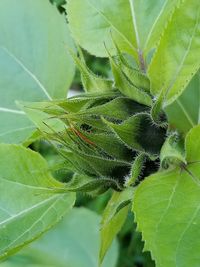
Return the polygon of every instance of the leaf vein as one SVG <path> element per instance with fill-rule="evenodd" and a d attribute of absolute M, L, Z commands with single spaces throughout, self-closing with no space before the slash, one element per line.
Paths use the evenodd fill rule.
<path fill-rule="evenodd" d="M 53 100 L 52 99 L 48 92 L 44 86 L 41 82 L 36 76 L 36 75 L 31 72 L 24 64 L 24 63 L 13 54 L 5 47 L 4 46 L 0 46 L 0 48 L 4 50 L 7 54 L 8 55 L 25 71 L 35 82 L 44 93 L 47 97 L 49 100 Z"/>

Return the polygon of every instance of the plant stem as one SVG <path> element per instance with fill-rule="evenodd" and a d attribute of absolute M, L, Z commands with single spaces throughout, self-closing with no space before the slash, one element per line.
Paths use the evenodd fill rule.
<path fill-rule="evenodd" d="M 143 53 L 139 48 L 138 51 L 138 55 L 140 64 L 140 68 L 142 71 L 142 72 L 146 73 L 146 66 L 144 58 Z"/>

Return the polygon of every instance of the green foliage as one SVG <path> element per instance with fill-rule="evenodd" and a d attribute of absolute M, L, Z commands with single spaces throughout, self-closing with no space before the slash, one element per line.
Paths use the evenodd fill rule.
<path fill-rule="evenodd" d="M 0 144 L 0 156 L 1 188 L 0 203 L 1 207 L 0 212 L 0 234 L 1 238 L 0 249 L 0 258 L 3 258 L 15 252 L 26 244 L 38 237 L 54 225 L 60 220 L 67 210 L 71 208 L 75 199 L 74 194 L 66 192 L 63 185 L 55 180 L 48 171 L 48 166 L 45 161 L 40 155 L 21 146 L 13 145 L 6 145 Z"/>
<path fill-rule="evenodd" d="M 171 129 L 178 129 L 179 132 L 183 135 L 185 135 L 190 129 L 196 125 L 198 125 L 200 121 L 199 103 L 200 95 L 200 80 L 199 73 L 197 73 L 192 79 L 187 87 L 183 93 L 170 105 L 165 108 L 165 110 L 167 114 Z"/>
<path fill-rule="evenodd" d="M 156 0 L 152 5 L 152 2 L 143 0 L 129 0 L 131 9 L 137 44 L 136 46 L 140 51 L 144 51 L 146 57 L 153 47 L 154 48 L 163 30 L 163 28 L 166 24 L 175 7 L 180 1 L 174 0 L 169 1 L 165 0 Z"/>
<path fill-rule="evenodd" d="M 186 158 L 187 164 L 173 169 L 156 173 L 151 176 L 142 183 L 137 189 L 135 193 L 133 207 L 138 225 L 138 229 L 142 232 L 145 243 L 145 248 L 151 251 L 157 267 L 163 266 L 168 267 L 174 266 L 179 267 L 190 266 L 199 267 L 199 249 L 200 245 L 198 240 L 200 219 L 199 208 L 200 193 L 199 170 L 199 165 L 200 155 L 199 157 L 200 142 L 199 138 L 200 132 L 200 127 L 198 126 L 190 131 L 186 138 Z"/>
<path fill-rule="evenodd" d="M 27 118 L 24 113 L 19 110 L 15 102 L 16 100 L 25 101 L 40 101 L 48 99 L 65 97 L 73 77 L 74 73 L 74 69 L 72 59 L 67 53 L 67 46 L 73 48 L 73 43 L 64 17 L 47 1 L 39 1 L 41 0 L 29 1 L 23 0 L 19 2 L 15 0 L 2 0 L 0 4 L 0 90 L 1 94 L 0 103 L 0 123 L 1 127 L 0 134 L 0 141 L 10 143 L 20 143 L 33 132 L 35 127 Z M 48 18 L 53 17 L 53 19 Z"/>
<path fill-rule="evenodd" d="M 107 206 L 104 211 L 103 214 L 101 225 L 101 245 L 99 257 L 100 257 L 100 263 L 102 262 L 106 253 L 117 233 L 119 232 L 125 221 L 130 207 L 130 203 L 132 199 L 133 195 L 133 189 L 127 189 L 122 192 L 114 192 L 114 193 L 108 203 Z"/>
<path fill-rule="evenodd" d="M 116 52 L 112 42 L 111 33 L 122 51 L 133 55 L 138 63 L 143 58 L 143 51 L 146 57 L 153 47 L 154 48 L 162 32 L 163 28 L 178 1 L 156 0 L 153 6 L 150 1 L 143 1 L 139 0 L 135 1 L 131 0 L 127 1 L 120 0 L 114 1 L 115 0 L 110 1 L 80 0 L 75 1 L 69 0 L 67 6 L 67 10 L 70 26 L 74 39 L 85 49 L 97 56 L 107 56 L 104 45 L 105 42 L 107 48 L 112 54 Z"/>
<path fill-rule="evenodd" d="M 200 62 L 198 59 L 198 55 L 200 51 L 200 37 L 199 39 L 200 25 L 199 21 L 200 19 L 199 4 L 194 0 L 192 1 L 183 1 L 173 14 L 172 18 L 167 27 L 159 43 L 148 71 L 151 82 L 151 93 L 157 96 L 162 92 L 164 93 L 164 99 L 165 105 L 168 105 L 178 98 L 194 75 L 198 70 L 200 66 Z"/>
<path fill-rule="evenodd" d="M 49 119 L 45 120 L 45 127 L 49 127 L 49 131 L 43 129 L 43 125 L 38 124 L 37 120 L 27 112 L 29 116 L 44 133 L 47 138 L 53 142 L 59 144 L 59 151 L 70 165 L 70 169 L 78 174 L 75 178 L 69 185 L 72 191 L 76 190 L 79 191 L 85 190 L 90 191 L 95 190 L 97 186 L 101 186 L 105 189 L 111 187 L 121 191 L 126 179 L 130 174 L 131 166 L 136 154 L 137 150 L 146 152 L 152 155 L 158 155 L 164 140 L 166 130 L 154 125 L 150 115 L 148 114 L 149 108 L 134 101 L 122 95 L 116 91 L 111 92 L 106 96 L 106 92 L 101 98 L 98 93 L 74 97 L 64 101 L 56 101 L 49 106 L 45 103 L 34 104 L 35 108 L 37 107 L 49 116 L 54 116 L 65 125 L 65 129 L 59 131 L 49 123 Z M 27 107 L 25 111 L 30 110 Z"/>
<path fill-rule="evenodd" d="M 120 65 L 122 64 L 117 65 L 110 55 L 110 61 L 113 74 L 115 82 L 115 86 L 121 91 L 121 93 L 129 97 L 139 103 L 142 104 L 149 106 L 153 105 L 152 104 L 152 101 L 151 96 L 147 93 L 145 92 L 144 88 L 139 88 L 132 83 L 131 82 L 128 78 L 132 75 L 134 80 L 135 73 L 130 73 L 132 70 L 132 72 L 135 70 L 130 68 L 129 68 L 128 72 L 126 66 L 125 67 L 125 74 L 123 71 L 123 66 Z M 143 81 L 143 77 L 141 73 L 140 79 Z"/>
<path fill-rule="evenodd" d="M 158 154 L 164 141 L 165 131 L 164 129 L 156 127 L 153 123 L 151 117 L 146 113 L 139 113 L 131 117 L 120 124 L 116 124 L 109 122 L 107 123 L 119 138 L 127 145 L 131 148 L 138 151 L 144 151 L 148 153 L 154 154 Z M 154 146 L 151 145 L 153 142 Z"/>
<path fill-rule="evenodd" d="M 98 267 L 98 253 L 100 242 L 99 228 L 100 216 L 84 208 L 75 208 L 69 212 L 59 224 L 46 234 L 39 240 L 35 242 L 21 252 L 4 263 L 3 262 L 0 266 L 5 267 L 39 266 L 49 266 L 64 267 L 68 266 L 77 267 L 87 267 L 89 266 Z M 116 267 L 117 253 L 118 248 L 116 240 L 115 240 L 104 261 L 101 267 Z"/>
<path fill-rule="evenodd" d="M 67 8 L 66 8 L 71 31 L 74 38 L 83 48 L 89 51 L 89 53 L 93 54 L 97 56 L 104 57 L 108 55 L 105 49 L 104 42 L 109 51 L 114 50 L 113 43 L 111 37 L 111 30 L 115 39 L 119 46 L 122 50 L 131 54 L 136 54 L 136 49 L 134 46 L 135 42 L 135 38 L 133 26 L 131 24 L 132 19 L 130 7 L 128 1 L 118 0 L 117 2 L 113 0 L 108 1 L 104 0 L 103 1 L 87 0 L 77 0 L 75 1 L 71 0 L 67 2 Z M 122 24 L 121 18 L 125 18 L 124 19 Z M 79 18 L 77 21 L 77 17 Z"/>
<path fill-rule="evenodd" d="M 171 166 L 169 165 L 185 164 L 187 163 L 185 159 L 185 154 L 183 141 L 177 133 L 172 133 L 165 141 L 160 152 L 160 159 L 161 165 L 163 168 L 167 168 Z"/>
<path fill-rule="evenodd" d="M 108 91 L 112 89 L 112 81 L 108 79 L 105 79 L 94 74 L 87 66 L 85 62 L 85 60 L 81 50 L 79 48 L 79 52 L 81 59 L 74 54 L 72 52 L 72 56 L 75 62 L 78 69 L 80 70 L 81 74 L 81 78 L 82 84 L 86 92 L 98 92 Z"/>
<path fill-rule="evenodd" d="M 48 1 L 9 1 L 1 0 L 0 5 L 0 90 L 5 91 L 0 101 L 1 127 L 0 140 L 4 142 L 21 142 L 37 150 L 37 143 L 31 144 L 36 138 L 46 139 L 53 148 L 38 150 L 48 161 L 48 165 L 39 154 L 17 145 L 0 145 L 0 163 L 2 190 L 0 196 L 0 236 L 0 257 L 4 258 L 38 237 L 58 221 L 73 204 L 75 192 L 83 200 L 82 192 L 93 197 L 105 192 L 111 197 L 104 211 L 101 226 L 101 243 L 99 255 L 100 265 L 114 238 L 121 230 L 125 232 L 130 203 L 133 204 L 134 217 L 145 243 L 145 249 L 150 251 L 157 267 L 170 267 L 199 266 L 199 202 L 200 198 L 199 183 L 200 141 L 199 110 L 199 78 L 200 24 L 199 20 L 200 12 L 198 1 L 192 0 L 157 0 L 153 1 L 135 0 L 101 0 L 68 0 L 65 8 L 62 1 L 52 0 L 53 5 Z M 68 216 L 67 233 L 66 240 L 61 240 L 56 251 L 53 241 L 49 249 L 52 255 L 48 258 L 44 249 L 50 244 L 43 245 L 42 255 L 35 264 L 47 263 L 52 257 L 56 265 L 66 266 L 66 262 L 59 256 L 72 246 L 67 261 L 73 266 L 98 266 L 97 252 L 99 236 L 94 235 L 94 240 L 87 239 L 92 229 L 90 220 L 84 223 L 84 219 L 91 217 L 84 212 L 78 218 L 78 222 L 72 220 L 73 212 Z M 88 52 L 94 55 L 107 58 L 110 64 L 110 74 L 105 77 L 93 72 L 85 56 Z M 74 72 L 73 60 L 79 70 L 85 93 L 66 99 L 66 93 Z M 128 259 L 141 253 L 132 253 L 136 241 L 141 247 L 140 235 L 135 233 L 132 220 L 128 228 L 130 244 L 125 254 Z M 89 249 L 95 256 L 81 258 L 77 247 L 73 245 L 74 235 L 83 249 Z M 147 267 L 154 265 L 152 261 L 132 260 L 126 263 L 120 259 L 119 264 L 124 263 L 126 267 L 137 265 Z M 77 44 L 78 55 L 75 54 L 68 27 Z M 113 261 L 105 263 L 105 267 L 115 265 L 115 255 Z M 61 235 L 65 236 L 65 229 L 61 227 Z M 83 226 L 85 237 L 82 242 L 82 231 Z M 75 254 L 80 256 L 77 261 L 74 257 Z"/>

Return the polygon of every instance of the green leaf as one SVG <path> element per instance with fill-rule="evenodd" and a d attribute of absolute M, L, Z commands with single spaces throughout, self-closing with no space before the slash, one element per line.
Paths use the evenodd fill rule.
<path fill-rule="evenodd" d="M 150 80 L 147 78 L 148 77 L 136 69 L 129 66 L 123 65 L 121 65 L 123 71 L 132 84 L 136 86 L 136 87 L 145 91 L 148 92 L 150 91 Z"/>
<path fill-rule="evenodd" d="M 102 178 L 96 178 L 89 176 L 78 174 L 74 174 L 74 175 L 71 181 L 66 184 L 65 189 L 72 192 L 84 192 L 84 193 L 88 192 L 92 192 L 102 188 L 106 189 L 110 187 L 117 189 L 115 190 L 119 190 L 121 189 L 118 184 L 114 179 L 105 178 L 101 177 Z"/>
<path fill-rule="evenodd" d="M 181 139 L 176 132 L 174 133 L 172 133 L 165 141 L 161 149 L 160 155 L 160 159 L 161 165 L 162 167 L 167 169 L 170 165 L 174 166 L 179 164 L 180 165 L 181 163 L 186 164 L 184 147 L 183 143 Z"/>
<path fill-rule="evenodd" d="M 16 100 L 25 101 L 38 101 L 48 99 L 65 97 L 72 80 L 74 73 L 74 67 L 72 59 L 67 52 L 66 45 L 73 49 L 73 45 L 65 19 L 49 1 L 39 1 L 41 0 L 29 1 L 23 0 L 19 2 L 16 0 L 2 0 L 0 3 L 0 92 L 1 96 L 0 103 L 0 126 L 1 124 L 0 139 L 1 142 L 21 142 L 33 132 L 34 126 L 18 108 L 15 103 Z"/>
<path fill-rule="evenodd" d="M 116 120 L 124 120 L 131 115 L 144 111 L 148 109 L 147 107 L 138 103 L 127 97 L 118 97 L 106 103 L 98 106 L 89 108 L 88 110 L 84 110 L 80 112 L 79 111 L 79 115 L 86 115 L 84 114 L 97 115 L 104 116 L 108 118 L 112 118 Z"/>
<path fill-rule="evenodd" d="M 199 57 L 200 49 L 200 39 L 199 35 L 200 29 L 200 8 L 198 3 L 194 0 L 190 1 L 183 1 L 175 11 L 172 18 L 167 27 L 162 37 L 149 68 L 149 74 L 151 82 L 151 90 L 153 95 L 158 96 L 163 91 L 165 96 L 165 101 L 164 105 L 167 106 L 180 96 L 193 76 L 198 70 L 200 66 L 200 61 Z"/>
<path fill-rule="evenodd" d="M 107 56 L 104 45 L 104 42 L 111 54 L 115 54 L 115 48 L 112 41 L 111 35 L 112 35 L 120 50 L 134 56 L 137 62 L 143 60 L 143 51 L 146 57 L 151 49 L 154 48 L 162 32 L 164 27 L 177 3 L 177 0 L 156 0 L 153 5 L 150 1 L 140 0 L 133 1 L 133 0 L 126 1 L 122 0 L 105 0 L 101 1 L 91 0 L 69 0 L 67 6 L 68 19 L 73 36 L 81 46 L 92 54 L 105 57 Z"/>
<path fill-rule="evenodd" d="M 128 1 L 120 0 L 105 0 L 101 1 L 91 0 L 69 0 L 67 4 L 67 11 L 70 29 L 74 38 L 83 48 L 87 50 L 92 54 L 102 57 L 107 57 L 107 55 L 104 44 L 105 43 L 107 48 L 113 54 L 115 51 L 111 36 L 111 32 L 121 50 L 130 54 L 137 55 L 136 47 L 134 45 L 136 41 L 135 38 L 130 7 Z M 123 23 L 121 22 L 123 17 Z"/>
<path fill-rule="evenodd" d="M 152 175 L 143 181 L 136 190 L 134 200 L 133 211 L 135 212 L 138 228 L 142 233 L 145 244 L 145 249 L 151 250 L 152 256 L 156 262 L 157 267 L 165 266 L 166 267 L 186 267 L 190 266 L 199 267 L 200 257 L 199 249 L 200 247 L 199 233 L 200 225 L 200 210 L 199 206 L 200 198 L 200 141 L 199 137 L 200 133 L 200 126 L 196 126 L 189 133 L 186 138 L 186 157 L 187 165 L 170 170 L 156 173 Z"/>
<path fill-rule="evenodd" d="M 127 96 L 132 99 L 141 104 L 148 105 L 146 106 L 151 106 L 152 104 L 152 99 L 150 95 L 141 89 L 136 87 L 135 85 L 130 82 L 125 74 L 121 69 L 121 66 L 115 63 L 114 58 L 113 60 L 111 56 L 109 56 L 110 61 L 115 83 L 116 88 L 124 95 Z M 127 73 L 130 75 L 131 75 L 131 73 Z"/>
<path fill-rule="evenodd" d="M 84 173 L 84 174 L 92 176 L 111 178 L 111 179 L 116 176 L 118 177 L 120 183 L 124 183 L 124 176 L 126 172 L 130 169 L 131 165 L 131 164 L 127 162 L 114 159 L 111 159 L 104 157 L 84 153 L 80 150 L 78 149 L 74 149 L 73 151 L 73 155 L 67 151 L 62 150 L 62 155 L 68 160 L 69 160 L 73 161 L 74 167 L 76 167 L 78 172 Z"/>
<path fill-rule="evenodd" d="M 100 262 L 102 262 L 106 253 L 115 237 L 120 230 L 123 225 L 125 221 L 130 207 L 130 203 L 132 199 L 133 195 L 133 188 L 128 188 L 121 192 L 114 192 L 106 207 L 103 214 L 101 225 L 101 247 L 99 257 Z"/>
<path fill-rule="evenodd" d="M 169 19 L 175 7 L 179 1 L 175 0 L 157 0 L 152 3 L 151 1 L 141 0 L 129 0 L 131 8 L 132 14 L 133 23 L 136 37 L 136 41 L 138 50 L 143 51 L 146 57 L 152 48 L 154 48 L 159 39 L 165 25 Z"/>
<path fill-rule="evenodd" d="M 98 267 L 98 252 L 100 245 L 100 231 L 99 233 L 100 216 L 91 211 L 84 208 L 73 208 L 55 228 L 50 231 L 37 241 L 32 243 L 29 247 L 21 251 L 21 252 L 4 263 L 0 264 L 3 267 L 23 267 L 21 266 L 40 267 L 48 266 L 57 267 Z M 118 253 L 118 248 L 116 239 L 104 260 L 102 267 L 115 267 L 116 265 Z"/>
<path fill-rule="evenodd" d="M 165 130 L 154 125 L 149 114 L 145 113 L 139 113 L 131 117 L 120 124 L 116 124 L 109 122 L 104 119 L 104 121 L 120 139 L 124 144 L 131 148 L 135 150 L 149 152 L 147 153 L 155 154 L 159 153 L 161 147 L 164 141 Z M 152 147 L 151 145 L 153 142 L 154 146 Z"/>
<path fill-rule="evenodd" d="M 147 155 L 145 153 L 141 153 L 137 155 L 134 160 L 132 164 L 131 171 L 130 175 L 126 180 L 125 186 L 130 186 L 135 184 L 137 180 L 140 176 L 142 172 L 146 158 L 147 158 Z"/>
<path fill-rule="evenodd" d="M 113 62 L 112 58 L 110 55 L 110 60 L 113 65 L 114 70 L 116 66 L 116 62 L 119 66 L 119 67 L 122 71 L 127 77 L 132 84 L 132 85 L 149 93 L 150 91 L 150 81 L 148 77 L 142 72 L 140 71 L 131 64 L 133 62 L 129 62 L 127 57 L 121 52 L 117 44 L 113 38 L 112 37 L 114 45 L 116 49 L 116 55 Z M 110 54 L 109 52 L 108 50 L 108 54 Z M 120 73 L 119 69 L 118 72 Z"/>
<path fill-rule="evenodd" d="M 198 72 L 193 78 L 183 93 L 170 105 L 165 108 L 165 111 L 167 115 L 169 123 L 170 128 L 173 129 L 177 129 L 181 134 L 185 135 L 191 128 L 200 123 L 200 75 Z"/>
<path fill-rule="evenodd" d="M 81 73 L 81 80 L 85 91 L 88 92 L 102 92 L 112 90 L 113 82 L 112 80 L 106 79 L 95 74 L 88 68 L 85 62 L 84 58 L 82 58 L 80 59 L 76 54 L 72 53 L 72 56 L 75 62 L 77 67 Z M 81 54 L 82 54 L 81 50 L 80 53 Z"/>
<path fill-rule="evenodd" d="M 4 258 L 11 254 L 16 252 L 17 250 L 33 240 L 39 237 L 42 233 L 46 231 L 59 221 L 67 210 L 71 208 L 74 202 L 74 193 L 65 193 L 63 184 L 58 182 L 53 178 L 48 170 L 48 166 L 44 159 L 39 154 L 21 146 L 13 145 L 8 145 L 0 144 L 0 174 L 1 191 L 0 200 L 0 234 L 1 238 L 0 247 L 0 258 Z"/>
<path fill-rule="evenodd" d="M 128 161 L 132 161 L 133 154 L 131 149 L 128 149 L 123 143 L 116 135 L 112 134 L 104 133 L 106 134 L 93 134 L 91 131 L 90 133 L 84 132 L 84 134 L 88 139 L 89 140 L 93 142 L 96 146 L 104 151 L 110 156 L 120 160 Z"/>
<path fill-rule="evenodd" d="M 52 130 L 56 131 L 60 131 L 65 130 L 65 126 L 60 119 L 55 118 L 55 114 L 52 114 L 53 112 L 59 114 L 59 111 L 62 115 L 65 112 L 54 104 L 54 102 L 28 102 L 30 103 L 22 102 L 18 103 L 18 104 L 25 113 L 29 119 L 33 122 L 38 129 L 45 132 L 46 133 L 52 133 Z M 51 112 L 51 114 L 48 114 L 49 109 Z"/>

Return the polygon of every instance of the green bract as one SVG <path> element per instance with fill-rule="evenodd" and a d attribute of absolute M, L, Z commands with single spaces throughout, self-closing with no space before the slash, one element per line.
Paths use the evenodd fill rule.
<path fill-rule="evenodd" d="M 65 159 L 68 167 L 71 171 L 75 172 L 74 178 L 67 187 L 73 191 L 79 190 L 84 191 L 103 190 L 111 187 L 117 190 L 122 190 L 126 182 L 131 176 L 131 169 L 138 154 L 145 153 L 148 160 L 156 160 L 165 139 L 166 129 L 154 123 L 150 114 L 151 110 L 150 105 L 152 100 L 150 94 L 146 93 L 146 88 L 142 87 L 149 78 L 129 66 L 129 68 L 137 77 L 131 81 L 128 78 L 119 66 L 126 67 L 120 59 L 109 58 L 120 72 L 114 73 L 115 80 L 109 91 L 108 88 L 104 94 L 100 94 L 97 88 L 97 93 L 88 93 L 61 101 L 56 101 L 49 103 L 36 103 L 33 105 L 28 104 L 24 105 L 24 110 L 33 121 L 35 117 L 30 113 L 39 111 L 48 114 L 45 124 L 45 128 L 49 127 L 48 132 L 41 127 L 35 119 L 35 122 L 47 139 L 56 145 L 59 152 Z M 85 84 L 89 86 L 84 89 L 88 90 L 92 84 L 102 84 L 103 79 L 97 79 L 95 75 L 91 73 L 78 58 L 74 58 L 79 65 L 82 64 L 81 70 L 84 81 L 87 77 L 85 71 L 90 74 L 89 78 L 91 82 Z M 55 118 L 63 124 L 63 130 L 59 130 L 51 124 L 51 117 Z M 135 88 L 139 93 L 137 98 L 131 88 Z M 149 96 L 149 102 L 144 101 L 143 95 Z M 145 172 L 151 172 L 152 167 L 145 169 Z M 127 91 L 124 91 L 126 84 L 129 91 L 126 97 Z M 114 60 L 121 63 L 115 63 Z M 136 102 L 138 98 L 140 103 Z M 133 83 L 136 81 L 137 86 Z M 76 183 L 80 183 L 79 187 Z"/>
<path fill-rule="evenodd" d="M 74 203 L 75 192 L 96 196 L 110 189 L 112 195 L 104 211 L 101 226 L 101 243 L 98 261 L 100 265 L 113 240 L 124 224 L 132 206 L 136 223 L 145 243 L 145 249 L 150 251 L 157 267 L 200 267 L 200 214 L 199 210 L 200 194 L 200 82 L 199 78 L 200 56 L 200 6 L 197 0 L 168 1 L 164 0 L 147 1 L 141 0 L 68 0 L 66 6 L 64 1 L 52 0 L 53 5 L 48 1 L 31 1 L 1 0 L 0 5 L 0 121 L 1 125 L 0 140 L 4 142 L 15 142 L 30 146 L 37 138 L 45 139 L 54 150 L 53 161 L 48 164 L 38 153 L 19 145 L 10 145 L 0 144 L 0 180 L 1 184 L 0 201 L 0 258 L 4 258 L 15 252 L 53 226 Z M 86 52 L 82 48 L 99 57 L 105 57 L 109 60 L 111 72 L 109 78 L 104 78 L 92 72 L 84 56 Z M 74 62 L 80 72 L 84 93 L 70 98 L 65 97 L 74 73 Z M 67 175 L 61 183 L 52 176 L 56 171 L 61 171 Z M 76 43 L 78 53 L 75 52 L 68 28 Z"/>

